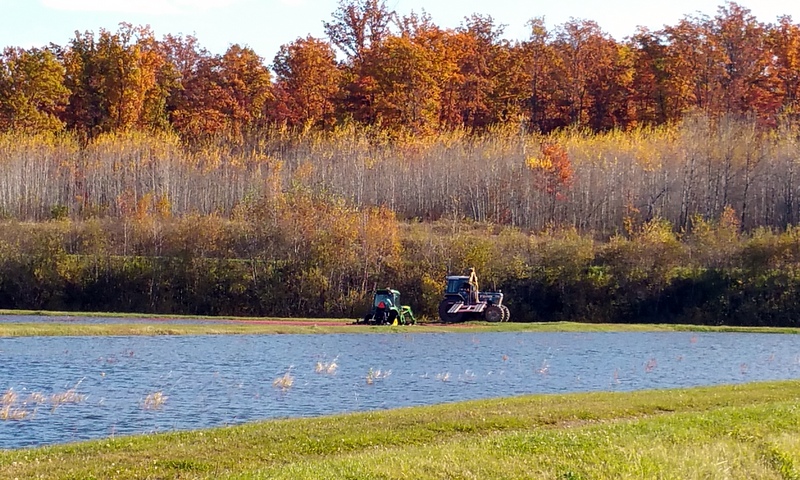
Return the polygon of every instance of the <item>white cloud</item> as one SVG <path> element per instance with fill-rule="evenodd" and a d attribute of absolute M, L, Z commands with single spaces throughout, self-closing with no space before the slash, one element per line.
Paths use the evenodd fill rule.
<path fill-rule="evenodd" d="M 41 0 L 43 5 L 48 8 L 59 10 L 94 12 L 111 12 L 153 14 L 158 15 L 188 13 L 195 11 L 202 11 L 229 6 L 237 0 Z"/>

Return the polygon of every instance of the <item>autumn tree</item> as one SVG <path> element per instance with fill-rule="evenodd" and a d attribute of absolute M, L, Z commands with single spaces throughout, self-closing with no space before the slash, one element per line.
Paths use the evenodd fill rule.
<path fill-rule="evenodd" d="M 558 59 L 556 103 L 559 109 L 559 116 L 564 125 L 590 126 L 595 129 L 601 129 L 613 127 L 627 115 L 624 103 L 627 84 L 629 80 L 627 57 L 626 52 L 593 21 L 572 19 L 558 28 L 553 45 Z"/>
<path fill-rule="evenodd" d="M 455 51 L 458 67 L 458 82 L 452 82 L 450 86 L 455 92 L 456 108 L 459 113 L 461 124 L 469 128 L 482 128 L 492 124 L 497 117 L 498 110 L 494 101 L 497 97 L 499 65 L 497 63 L 503 31 L 503 26 L 495 24 L 494 19 L 489 16 L 474 15 L 464 20 L 465 24 L 460 27 L 450 43 L 451 48 Z"/>
<path fill-rule="evenodd" d="M 729 2 L 719 8 L 718 14 L 714 19 L 713 33 L 724 59 L 724 71 L 720 81 L 724 100 L 724 111 L 736 114 L 744 114 L 750 112 L 759 112 L 769 115 L 777 110 L 777 101 L 770 91 L 773 80 L 770 67 L 772 53 L 768 50 L 765 26 L 756 19 L 749 10 L 733 2 Z"/>
<path fill-rule="evenodd" d="M 432 52 L 408 38 L 392 36 L 385 40 L 381 46 L 372 51 L 365 64 L 365 69 L 375 81 L 373 106 L 377 122 L 388 129 L 406 128 L 415 133 L 431 133 L 436 130 L 438 120 L 440 87 L 434 74 L 436 70 Z"/>
<path fill-rule="evenodd" d="M 549 221 L 553 221 L 555 217 L 556 202 L 564 200 L 564 194 L 574 183 L 574 171 L 568 153 L 564 147 L 558 143 L 548 141 L 541 144 L 539 155 L 526 158 L 526 165 L 532 174 L 534 186 L 549 197 Z"/>
<path fill-rule="evenodd" d="M 272 97 L 272 89 L 270 73 L 260 57 L 250 48 L 232 44 L 222 56 L 197 56 L 196 63 L 188 73 L 180 75 L 182 88 L 178 94 L 179 98 L 171 101 L 175 107 L 171 114 L 175 127 L 186 136 L 199 137 L 221 133 L 240 133 L 246 128 L 259 125 L 266 122 L 265 108 Z"/>
<path fill-rule="evenodd" d="M 230 114 L 236 127 L 259 123 L 263 118 L 264 108 L 268 100 L 272 97 L 271 86 L 271 76 L 261 57 L 257 55 L 253 49 L 232 44 L 220 59 L 219 66 L 221 85 L 232 100 L 231 109 L 226 113 Z"/>
<path fill-rule="evenodd" d="M 160 43 L 160 47 L 169 65 L 171 65 L 175 73 L 175 85 L 167 99 L 167 110 L 170 122 L 178 131 L 184 134 L 196 134 L 200 131 L 212 131 L 215 126 L 214 118 L 209 123 L 209 128 L 204 128 L 199 125 L 205 124 L 203 116 L 204 109 L 197 104 L 203 99 L 203 89 L 210 81 L 202 81 L 202 76 L 210 74 L 211 54 L 200 46 L 196 36 L 180 36 L 166 35 Z"/>
<path fill-rule="evenodd" d="M 339 48 L 347 57 L 349 62 L 353 64 L 360 63 L 368 50 L 380 44 L 390 33 L 390 24 L 395 13 L 387 7 L 385 0 L 339 0 L 338 8 L 332 14 L 332 21 L 324 23 L 325 32 L 332 44 Z"/>
<path fill-rule="evenodd" d="M 724 56 L 715 41 L 711 20 L 702 16 L 700 17 L 685 17 L 677 25 L 664 27 L 663 33 L 667 46 L 666 58 L 664 63 L 668 78 L 667 86 L 669 93 L 668 117 L 679 118 L 691 107 L 707 113 L 719 112 L 721 103 L 721 79 L 723 74 Z"/>
<path fill-rule="evenodd" d="M 529 21 L 530 33 L 529 39 L 521 44 L 521 54 L 524 60 L 523 67 L 523 79 L 527 87 L 527 98 L 523 101 L 527 112 L 526 116 L 530 123 L 532 128 L 542 131 L 552 130 L 555 126 L 554 121 L 556 115 L 554 94 L 556 90 L 555 75 L 558 59 L 552 45 L 552 34 L 547 30 L 543 18 L 539 17 Z"/>
<path fill-rule="evenodd" d="M 82 131 L 90 135 L 119 130 L 148 128 L 154 126 L 165 126 L 166 116 L 166 98 L 170 92 L 168 82 L 173 78 L 165 69 L 169 69 L 149 27 L 137 27 L 123 23 L 115 34 L 102 28 L 96 38 L 92 32 L 78 33 L 63 52 L 63 60 L 67 70 L 66 83 L 71 92 L 70 100 L 65 115 L 68 124 L 71 128 Z"/>
<path fill-rule="evenodd" d="M 776 89 L 782 97 L 782 106 L 785 112 L 789 113 L 796 118 L 800 112 L 800 26 L 793 23 L 791 17 L 783 16 L 778 19 L 778 24 L 770 27 L 768 34 L 769 49 L 773 57 L 773 66 L 777 82 Z"/>
<path fill-rule="evenodd" d="M 64 124 L 59 117 L 63 112 L 69 93 L 64 84 L 64 69 L 51 50 L 34 48 L 27 50 L 16 48 L 6 48 L 0 58 L 0 130 L 10 130 L 30 132 L 48 132 L 59 131 L 64 128 Z"/>
<path fill-rule="evenodd" d="M 687 105 L 671 108 L 670 103 L 674 101 L 670 94 L 668 83 L 670 78 L 665 65 L 667 54 L 667 47 L 661 35 L 646 29 L 639 29 L 636 34 L 632 36 L 628 43 L 632 55 L 631 106 L 637 123 L 648 125 L 662 124 L 670 120 L 676 120 Z"/>
<path fill-rule="evenodd" d="M 598 67 L 589 85 L 589 91 L 592 101 L 589 116 L 589 123 L 592 129 L 596 131 L 618 128 L 626 129 L 635 122 L 635 112 L 631 104 L 632 82 L 634 70 L 633 65 L 634 56 L 630 48 L 626 45 L 617 43 L 612 39 L 607 39 L 601 44 L 602 56 L 603 60 Z"/>
<path fill-rule="evenodd" d="M 531 89 L 530 74 L 524 49 L 520 44 L 503 41 L 497 49 L 493 64 L 496 74 L 494 80 L 495 86 L 490 97 L 491 113 L 492 124 L 516 123 L 524 120 L 527 115 L 527 102 L 531 97 Z"/>
<path fill-rule="evenodd" d="M 402 17 L 398 20 L 401 37 L 424 49 L 430 71 L 429 77 L 436 84 L 436 88 L 439 92 L 439 97 L 434 101 L 437 103 L 438 117 L 434 122 L 441 128 L 448 128 L 461 125 L 460 113 L 456 111 L 457 107 L 453 91 L 449 86 L 459 81 L 458 64 L 458 52 L 452 48 L 452 42 L 455 32 L 449 29 L 445 30 L 436 25 L 427 13 L 418 14 L 413 12 L 410 14 Z"/>
<path fill-rule="evenodd" d="M 330 44 L 321 40 L 309 36 L 281 47 L 273 62 L 273 69 L 276 75 L 275 92 L 276 100 L 273 104 L 272 118 L 279 123 L 284 122 L 290 125 L 315 125 L 319 126 L 330 125 L 335 121 L 335 111 L 337 96 L 340 90 L 341 72 L 336 61 L 335 54 Z"/>
<path fill-rule="evenodd" d="M 391 33 L 391 27 L 395 13 L 388 8 L 384 0 L 339 0 L 338 9 L 332 13 L 332 21 L 324 23 L 325 32 L 332 44 L 345 54 L 346 58 L 342 72 L 343 95 L 341 105 L 341 116 L 366 124 L 373 124 L 377 119 L 374 107 L 376 86 L 375 80 L 365 66 L 369 52 L 378 47 Z"/>

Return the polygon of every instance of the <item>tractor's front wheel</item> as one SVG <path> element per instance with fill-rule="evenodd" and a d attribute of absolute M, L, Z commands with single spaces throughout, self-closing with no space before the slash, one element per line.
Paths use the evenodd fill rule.
<path fill-rule="evenodd" d="M 440 319 L 443 323 L 453 323 L 462 321 L 464 317 L 464 313 L 449 313 L 450 308 L 457 302 L 453 300 L 444 299 L 439 305 L 438 311 Z"/>
<path fill-rule="evenodd" d="M 489 305 L 486 309 L 484 313 L 484 317 L 486 321 L 491 322 L 501 322 L 504 316 L 503 311 L 499 306 L 493 305 Z"/>
<path fill-rule="evenodd" d="M 502 309 L 503 313 L 502 323 L 503 322 L 508 322 L 510 319 L 510 310 L 504 305 L 503 305 L 498 306 Z"/>

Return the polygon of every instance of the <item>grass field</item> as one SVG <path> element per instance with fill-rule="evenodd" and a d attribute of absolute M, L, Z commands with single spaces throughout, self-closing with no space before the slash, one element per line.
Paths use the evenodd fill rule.
<path fill-rule="evenodd" d="M 126 324 L 34 323 L 0 323 L 0 337 L 39 336 L 93 336 L 116 335 L 208 335 L 231 334 L 312 334 L 335 333 L 430 333 L 453 332 L 468 333 L 489 332 L 602 332 L 625 331 L 659 332 L 674 331 L 775 333 L 794 334 L 800 333 L 800 329 L 790 328 L 748 327 L 709 327 L 685 325 L 641 325 L 587 324 L 566 322 L 519 324 L 494 324 L 472 323 L 457 325 L 375 326 L 355 325 L 327 325 L 323 322 L 308 321 L 306 325 L 296 324 L 283 324 L 235 322 L 216 324 L 168 324 L 155 322 L 151 324 L 134 323 Z"/>
<path fill-rule="evenodd" d="M 353 479 L 532 478 L 561 479 L 672 478 L 800 479 L 800 381 L 789 381 L 662 391 L 529 396 L 316 418 L 276 420 L 209 430 L 117 438 L 43 448 L 0 452 L 0 478 L 121 479 L 145 478 L 310 479 L 346 478 Z"/>

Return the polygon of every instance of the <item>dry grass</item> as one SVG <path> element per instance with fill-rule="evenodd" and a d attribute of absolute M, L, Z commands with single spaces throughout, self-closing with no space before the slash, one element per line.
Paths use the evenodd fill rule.
<path fill-rule="evenodd" d="M 83 394 L 79 394 L 75 389 L 70 389 L 63 392 L 59 392 L 55 393 L 50 396 L 50 404 L 55 408 L 61 405 L 68 404 L 75 404 L 80 403 L 86 400 L 87 395 Z"/>
<path fill-rule="evenodd" d="M 47 402 L 47 397 L 42 393 L 38 392 L 34 392 L 29 394 L 27 398 L 25 399 L 24 403 L 29 404 L 42 404 Z"/>
<path fill-rule="evenodd" d="M 36 412 L 36 407 L 29 409 L 31 405 L 37 406 L 48 402 L 48 398 L 43 393 L 37 392 L 32 392 L 23 398 L 10 387 L 0 397 L 0 420 L 22 420 L 32 418 Z M 74 396 L 73 392 L 70 396 Z"/>
<path fill-rule="evenodd" d="M 381 380 L 386 378 L 390 376 L 392 372 L 391 370 L 387 370 L 383 371 L 379 369 L 375 370 L 370 368 L 366 376 L 366 383 L 370 385 L 374 383 L 377 380 Z"/>
<path fill-rule="evenodd" d="M 10 405 L 5 405 L 0 411 L 0 420 L 22 420 L 29 417 L 32 414 L 27 409 L 19 407 L 14 407 Z"/>
<path fill-rule="evenodd" d="M 146 396 L 143 402 L 143 408 L 146 410 L 157 410 L 162 408 L 166 401 L 169 397 L 165 395 L 160 391 L 156 391 L 158 392 L 151 393 Z"/>
<path fill-rule="evenodd" d="M 25 408 L 26 403 L 24 401 L 22 406 L 18 406 L 16 405 L 19 400 L 19 395 L 11 387 L 0 396 L 0 420 L 22 420 L 31 416 L 35 411 L 32 412 Z"/>
<path fill-rule="evenodd" d="M 18 398 L 18 393 L 14 392 L 12 388 L 9 388 L 6 392 L 5 391 L 0 399 L 0 405 L 6 406 L 14 404 Z"/>
<path fill-rule="evenodd" d="M 49 402 L 53 410 L 62 405 L 69 404 L 75 404 L 80 403 L 86 400 L 87 395 L 78 393 L 77 390 L 78 388 L 85 378 L 85 377 L 76 383 L 76 385 L 69 389 L 63 392 L 57 392 L 50 395 Z"/>
<path fill-rule="evenodd" d="M 284 391 L 292 387 L 295 378 L 291 375 L 290 370 L 286 372 L 283 376 L 276 378 L 273 382 L 273 387 L 278 388 Z"/>
<path fill-rule="evenodd" d="M 337 361 L 338 357 L 335 357 L 332 361 L 327 363 L 321 362 L 317 362 L 315 368 L 315 372 L 318 373 L 331 374 L 335 374 L 338 367 Z"/>

